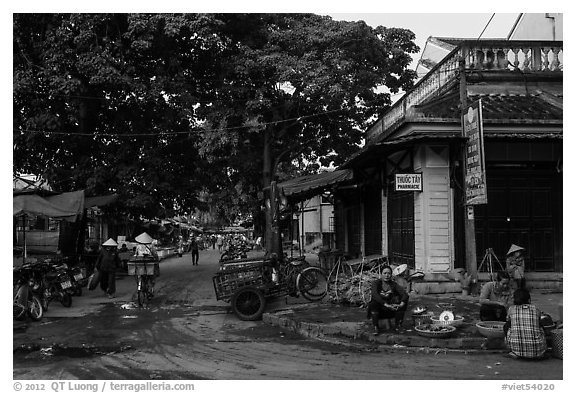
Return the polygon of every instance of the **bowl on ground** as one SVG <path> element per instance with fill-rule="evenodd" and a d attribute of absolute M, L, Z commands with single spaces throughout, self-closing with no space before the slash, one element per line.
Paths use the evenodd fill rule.
<path fill-rule="evenodd" d="M 506 322 L 496 321 L 481 321 L 476 324 L 479 333 L 485 337 L 490 338 L 504 338 L 504 332 L 503 328 Z"/>
<path fill-rule="evenodd" d="M 430 324 L 423 324 L 425 325 L 415 326 L 414 328 L 418 334 L 424 337 L 435 338 L 447 338 L 457 329 L 453 326 L 445 326 Z"/>

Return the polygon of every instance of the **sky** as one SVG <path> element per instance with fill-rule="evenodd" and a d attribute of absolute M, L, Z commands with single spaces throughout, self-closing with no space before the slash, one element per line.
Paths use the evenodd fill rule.
<path fill-rule="evenodd" d="M 411 30 L 416 36 L 415 43 L 423 50 L 429 36 L 446 37 L 469 38 L 473 39 L 482 38 L 506 38 L 519 14 L 518 12 L 514 13 L 383 13 L 334 13 L 326 14 L 337 20 L 353 21 L 362 20 L 372 27 L 379 26 L 403 28 Z M 421 52 L 412 56 L 414 60 L 410 67 L 415 70 Z"/>

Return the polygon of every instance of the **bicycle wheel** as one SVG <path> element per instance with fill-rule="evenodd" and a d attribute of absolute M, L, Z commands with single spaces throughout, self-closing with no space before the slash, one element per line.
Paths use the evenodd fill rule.
<path fill-rule="evenodd" d="M 147 279 L 143 276 L 139 276 L 138 287 L 137 295 L 138 299 L 138 303 L 139 307 L 145 307 L 147 306 L 149 302 L 148 291 Z"/>
<path fill-rule="evenodd" d="M 328 284 L 326 275 L 323 270 L 317 267 L 308 267 L 299 274 L 296 280 L 296 285 L 298 290 L 305 299 L 312 301 L 318 301 L 324 298 L 328 291 Z"/>
<path fill-rule="evenodd" d="M 237 315 L 240 320 L 249 321 L 257 320 L 261 318 L 265 308 L 266 301 L 262 291 L 251 287 L 247 287 L 241 289 L 234 294 L 231 301 L 233 312 Z"/>
<path fill-rule="evenodd" d="M 38 321 L 42 319 L 43 315 L 43 307 L 41 301 L 36 295 L 32 295 L 31 299 L 29 300 L 28 307 L 28 313 L 30 317 L 33 321 Z"/>

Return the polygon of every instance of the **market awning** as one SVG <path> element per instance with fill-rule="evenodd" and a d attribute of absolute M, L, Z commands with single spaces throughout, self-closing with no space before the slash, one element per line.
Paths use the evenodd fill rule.
<path fill-rule="evenodd" d="M 307 199 L 315 195 L 317 195 L 329 189 L 333 186 L 339 184 L 353 180 L 353 170 L 345 169 L 313 175 L 304 176 L 288 180 L 277 185 L 279 189 L 283 192 L 286 197 L 301 199 Z"/>
<path fill-rule="evenodd" d="M 68 221 L 75 221 L 77 216 L 82 214 L 84 207 L 84 190 L 81 191 L 69 192 L 56 195 L 42 197 L 41 195 L 27 194 L 13 196 L 13 216 L 26 214 L 43 215 L 49 217 L 66 219 Z"/>

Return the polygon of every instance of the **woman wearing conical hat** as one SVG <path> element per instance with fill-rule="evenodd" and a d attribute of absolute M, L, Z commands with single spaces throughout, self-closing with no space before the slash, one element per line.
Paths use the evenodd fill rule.
<path fill-rule="evenodd" d="M 506 269 L 511 277 L 515 282 L 518 288 L 525 288 L 525 282 L 524 271 L 525 267 L 524 254 L 525 249 L 522 247 L 514 244 L 513 243 L 507 253 L 506 260 Z"/>
<path fill-rule="evenodd" d="M 111 238 L 102 244 L 102 249 L 96 261 L 96 269 L 101 273 L 100 280 L 101 289 L 105 291 L 109 298 L 113 298 L 116 290 L 115 281 L 116 271 L 121 263 L 117 250 L 118 244 Z"/>

